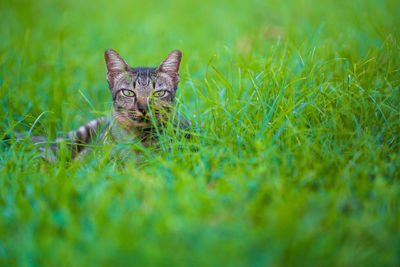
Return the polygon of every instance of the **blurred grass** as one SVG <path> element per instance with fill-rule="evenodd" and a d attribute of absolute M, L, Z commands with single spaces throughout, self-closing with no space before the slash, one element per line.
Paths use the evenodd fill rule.
<path fill-rule="evenodd" d="M 114 48 L 133 66 L 154 66 L 173 49 L 181 49 L 184 53 L 177 107 L 188 115 L 194 127 L 191 140 L 187 141 L 177 137 L 169 152 L 149 150 L 138 158 L 127 159 L 122 166 L 109 160 L 108 153 L 95 155 L 83 162 L 68 163 L 62 158 L 55 164 L 44 163 L 34 146 L 28 142 L 0 143 L 0 265 L 50 266 L 150 264 L 155 265 L 325 265 L 350 266 L 400 265 L 400 184 L 399 133 L 400 125 L 399 44 L 400 4 L 396 1 L 361 0 L 351 1 L 207 1 L 136 1 L 0 1 L 0 111 L 4 136 L 13 128 L 28 132 L 37 118 L 45 112 L 31 131 L 53 137 L 58 132 L 66 132 L 111 109 L 111 101 L 105 77 L 104 49 Z"/>

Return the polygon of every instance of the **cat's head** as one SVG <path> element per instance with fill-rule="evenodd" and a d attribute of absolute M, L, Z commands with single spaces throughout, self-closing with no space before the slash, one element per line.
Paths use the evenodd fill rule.
<path fill-rule="evenodd" d="M 146 128 L 152 125 L 151 115 L 156 123 L 160 123 L 162 119 L 172 111 L 173 103 L 179 80 L 179 70 L 182 54 L 180 50 L 174 50 L 162 61 L 158 67 L 130 67 L 122 58 L 118 53 L 113 50 L 105 50 L 105 59 L 107 67 L 107 78 L 112 96 L 113 102 L 113 115 L 116 119 L 119 125 L 128 130 L 130 129 L 134 131 L 138 128 Z"/>

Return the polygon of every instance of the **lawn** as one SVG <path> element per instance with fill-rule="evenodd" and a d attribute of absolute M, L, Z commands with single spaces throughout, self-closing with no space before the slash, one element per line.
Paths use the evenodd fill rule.
<path fill-rule="evenodd" d="M 100 116 L 110 113 L 112 101 L 108 87 L 103 52 L 112 47 L 133 66 L 157 66 L 170 51 L 178 48 L 183 52 L 176 108 L 191 121 L 191 139 L 187 140 L 171 130 L 159 139 L 166 146 L 145 148 L 137 144 L 129 145 L 143 151 L 118 162 L 109 157 L 112 147 L 96 147 L 91 155 L 81 161 L 68 159 L 68 152 L 63 146 L 55 163 L 43 161 L 40 150 L 28 140 L 3 140 L 0 144 L 0 266 L 119 266 L 123 265 L 292 266 L 400 266 L 400 2 L 396 0 L 308 0 L 190 1 L 178 0 L 154 1 L 86 1 L 14 0 L 0 2 L 0 90 L 1 140 L 16 130 L 27 134 L 44 135 L 51 139 Z"/>

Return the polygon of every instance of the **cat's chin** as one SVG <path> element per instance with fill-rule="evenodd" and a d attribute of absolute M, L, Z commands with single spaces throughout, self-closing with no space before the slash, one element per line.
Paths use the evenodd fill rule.
<path fill-rule="evenodd" d="M 116 117 L 116 120 L 119 126 L 124 129 L 128 131 L 136 131 L 142 129 L 148 129 L 152 127 L 152 123 L 148 120 L 143 120 L 138 119 L 136 120 L 120 117 Z"/>
<path fill-rule="evenodd" d="M 152 127 L 152 123 L 149 121 L 135 121 L 133 122 L 134 126 L 134 127 L 138 128 L 147 129 Z"/>

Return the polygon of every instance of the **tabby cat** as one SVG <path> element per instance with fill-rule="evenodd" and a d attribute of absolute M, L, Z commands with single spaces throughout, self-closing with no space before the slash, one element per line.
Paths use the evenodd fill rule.
<path fill-rule="evenodd" d="M 173 104 L 179 80 L 179 70 L 182 54 L 180 50 L 174 50 L 162 61 L 158 67 L 130 67 L 115 50 L 106 50 L 104 54 L 107 70 L 107 78 L 113 102 L 112 116 L 97 118 L 80 127 L 76 130 L 70 132 L 64 137 L 59 138 L 49 146 L 50 151 L 42 146 L 46 160 L 54 161 L 60 142 L 67 142 L 71 147 L 72 159 L 88 152 L 88 144 L 97 144 L 127 142 L 133 139 L 139 140 L 146 146 L 154 142 L 168 120 L 173 114 Z M 182 116 L 172 121 L 182 130 L 188 130 L 189 124 Z M 46 143 L 46 137 L 32 136 L 32 141 L 36 143 Z"/>

